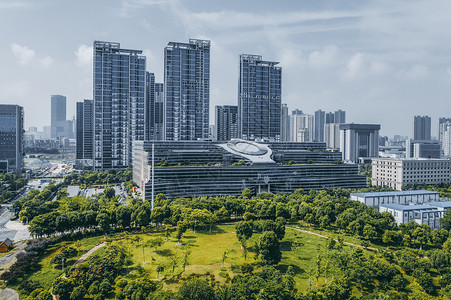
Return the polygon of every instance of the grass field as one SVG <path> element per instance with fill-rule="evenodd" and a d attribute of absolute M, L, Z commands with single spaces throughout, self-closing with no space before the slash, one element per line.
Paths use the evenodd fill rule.
<path fill-rule="evenodd" d="M 231 278 L 240 273 L 240 268 L 245 261 L 243 251 L 235 233 L 235 225 L 218 225 L 212 232 L 187 230 L 179 245 L 173 232 L 166 242 L 164 233 L 145 233 L 137 234 L 119 233 L 109 237 L 115 239 L 107 243 L 107 247 L 102 248 L 93 253 L 101 257 L 106 253 L 109 247 L 121 247 L 128 253 L 133 265 L 131 269 L 140 271 L 133 271 L 124 277 L 132 278 L 145 276 L 151 279 L 157 279 L 157 266 L 164 266 L 164 271 L 158 274 L 163 281 L 165 289 L 176 290 L 181 282 L 177 280 L 172 280 L 173 276 L 196 274 L 200 275 L 213 274 L 218 283 L 225 284 L 227 276 Z M 280 242 L 280 248 L 282 252 L 282 261 L 275 267 L 285 273 L 290 265 L 294 271 L 297 291 L 304 291 L 317 284 L 312 275 L 312 271 L 315 265 L 318 253 L 322 253 L 326 249 L 327 239 L 299 231 L 287 226 L 285 238 Z M 78 251 L 77 256 L 67 261 L 65 266 L 72 265 L 77 259 L 96 245 L 100 243 L 103 236 L 82 239 L 77 242 L 66 241 L 50 247 L 40 262 L 40 267 L 28 276 L 28 280 L 38 281 L 46 289 L 50 288 L 53 280 L 62 274 L 62 270 L 50 262 L 53 257 L 58 254 L 63 246 L 74 246 Z M 258 271 L 262 266 L 256 261 L 252 246 L 258 241 L 260 234 L 254 233 L 247 243 L 247 263 L 254 265 L 254 269 Z M 327 231 L 311 230 L 323 235 L 331 235 L 336 238 L 336 233 Z M 156 247 L 151 244 L 158 239 L 163 242 L 161 246 Z M 326 279 L 319 277 L 319 285 L 323 285 Z M 356 242 L 349 236 L 344 239 L 350 242 Z M 184 273 L 183 263 L 185 256 L 187 263 Z M 223 255 L 226 251 L 226 258 L 222 267 Z M 364 249 L 366 256 L 373 252 Z M 348 249 L 353 246 L 344 245 Z"/>

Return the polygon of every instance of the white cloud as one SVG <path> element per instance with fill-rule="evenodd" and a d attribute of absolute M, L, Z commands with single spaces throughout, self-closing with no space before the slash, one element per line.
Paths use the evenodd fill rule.
<path fill-rule="evenodd" d="M 40 63 L 42 67 L 47 68 L 51 66 L 54 62 L 53 58 L 49 57 L 51 56 L 47 56 L 41 59 L 39 59 L 39 63 Z"/>
<path fill-rule="evenodd" d="M 91 46 L 84 45 L 80 45 L 75 52 L 76 58 L 76 64 L 81 67 L 92 66 L 93 52 L 93 47 Z"/>
<path fill-rule="evenodd" d="M 320 51 L 316 51 L 312 52 L 309 56 L 308 61 L 310 65 L 311 66 L 315 68 L 322 68 L 333 63 L 337 56 L 338 51 L 338 47 L 334 45 L 332 45 L 324 48 L 324 50 Z"/>
<path fill-rule="evenodd" d="M 364 66 L 364 55 L 361 53 L 355 53 L 349 60 L 346 67 L 344 74 L 345 78 L 352 79 L 358 77 L 361 73 Z"/>
<path fill-rule="evenodd" d="M 379 75 L 387 73 L 390 69 L 390 68 L 386 63 L 377 61 L 376 62 L 372 62 L 370 67 L 370 71 L 374 74 Z"/>
<path fill-rule="evenodd" d="M 16 56 L 19 60 L 19 64 L 24 66 L 29 64 L 33 59 L 35 56 L 35 51 L 31 49 L 30 49 L 26 46 L 22 46 L 18 44 L 14 43 L 13 42 L 10 46 L 10 47 L 15 57 Z"/>
<path fill-rule="evenodd" d="M 429 72 L 426 66 L 420 65 L 416 65 L 408 69 L 399 71 L 397 75 L 401 78 L 403 79 L 412 80 L 420 80 L 425 78 L 429 76 Z"/>

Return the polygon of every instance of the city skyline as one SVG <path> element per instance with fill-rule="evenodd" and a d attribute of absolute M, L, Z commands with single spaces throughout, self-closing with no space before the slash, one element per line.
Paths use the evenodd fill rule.
<path fill-rule="evenodd" d="M 436 135 L 439 117 L 448 117 L 451 79 L 451 60 L 448 55 L 451 45 L 446 39 L 450 21 L 451 4 L 440 0 L 435 5 L 428 1 L 416 1 L 336 3 L 332 1 L 319 1 L 314 3 L 289 1 L 283 6 L 276 7 L 269 1 L 247 3 L 239 6 L 237 0 L 226 3 L 215 1 L 207 3 L 196 1 L 140 1 L 111 2 L 106 9 L 103 1 L 93 3 L 85 1 L 67 4 L 56 1 L 0 1 L 0 24 L 11 29 L 1 33 L 4 42 L 0 49 L 2 68 L 0 72 L 0 103 L 22 105 L 25 113 L 25 127 L 50 125 L 50 95 L 59 94 L 67 96 L 68 119 L 75 115 L 75 103 L 92 97 L 92 41 L 97 40 L 117 41 L 132 49 L 142 49 L 148 61 L 147 70 L 156 74 L 156 82 L 163 82 L 164 46 L 171 41 L 185 41 L 191 38 L 207 39 L 211 41 L 211 61 L 210 124 L 214 124 L 214 105 L 237 105 L 239 54 L 254 53 L 273 61 L 279 61 L 284 71 L 281 102 L 287 103 L 290 110 L 299 108 L 310 114 L 317 110 L 333 111 L 339 108 L 347 111 L 348 123 L 381 123 L 381 134 L 391 136 L 398 134 L 411 136 L 411 120 L 414 115 L 427 115 L 432 117 L 432 136 Z M 79 22 L 79 15 L 85 15 L 83 22 Z M 56 34 L 47 34 L 50 27 Z"/>

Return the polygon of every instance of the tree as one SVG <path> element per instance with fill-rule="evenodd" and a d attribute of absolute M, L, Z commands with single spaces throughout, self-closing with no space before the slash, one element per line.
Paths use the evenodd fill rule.
<path fill-rule="evenodd" d="M 274 232 L 279 240 L 281 240 L 284 238 L 285 234 L 285 226 L 286 222 L 285 218 L 281 217 L 277 217 L 275 221 L 275 225 Z"/>
<path fill-rule="evenodd" d="M 179 293 L 182 299 L 205 300 L 209 300 L 214 299 L 214 292 L 212 288 L 204 281 L 199 279 L 194 279 L 185 281 L 179 289 Z"/>
<path fill-rule="evenodd" d="M 86 288 L 82 286 L 79 286 L 75 288 L 70 295 L 70 299 L 73 300 L 83 300 L 86 293 Z"/>
<path fill-rule="evenodd" d="M 107 199 L 111 199 L 115 196 L 115 192 L 114 188 L 108 187 L 106 188 L 105 189 L 103 193 L 104 195 Z"/>
<path fill-rule="evenodd" d="M 430 228 L 426 225 L 428 227 L 422 226 L 418 227 L 413 231 L 412 236 L 419 244 L 420 242 L 420 250 L 422 250 L 423 245 L 427 243 L 430 239 Z"/>
<path fill-rule="evenodd" d="M 104 212 L 100 213 L 99 213 L 96 218 L 97 223 L 100 228 L 105 234 L 109 232 L 110 228 L 110 218 L 108 214 Z"/>
<path fill-rule="evenodd" d="M 253 232 L 251 225 L 248 223 L 244 221 L 241 221 L 237 223 L 235 227 L 236 231 L 236 235 L 241 244 L 242 248 L 247 240 L 252 236 Z"/>
<path fill-rule="evenodd" d="M 60 300 L 69 300 L 70 298 L 70 293 L 72 292 L 73 288 L 73 284 L 72 280 L 60 277 L 53 282 L 52 288 L 53 292 L 55 295 L 59 295 Z"/>
<path fill-rule="evenodd" d="M 178 242 L 177 244 L 180 245 L 181 243 L 181 239 L 183 235 L 183 234 L 186 230 L 186 226 L 184 222 L 180 221 L 177 224 L 176 238 Z"/>
<path fill-rule="evenodd" d="M 266 231 L 261 235 L 259 244 L 260 248 L 260 253 L 262 258 L 262 262 L 267 265 L 273 265 L 278 263 L 281 259 L 282 255 L 279 248 L 279 242 L 276 235 L 273 231 Z"/>
<path fill-rule="evenodd" d="M 119 226 L 126 227 L 130 226 L 131 220 L 131 211 L 127 207 L 121 206 L 116 209 L 116 217 L 117 225 Z"/>
<path fill-rule="evenodd" d="M 159 280 L 159 274 L 164 271 L 164 266 L 160 264 L 160 266 L 159 264 L 156 268 L 157 276 L 157 280 Z"/>
<path fill-rule="evenodd" d="M 251 195 L 251 190 L 249 188 L 245 188 L 242 192 L 242 197 L 245 199 L 250 199 L 252 194 Z"/>
<path fill-rule="evenodd" d="M 449 211 L 446 211 L 442 218 L 440 220 L 441 228 L 445 229 L 446 230 L 451 230 L 451 210 L 447 210 Z"/>

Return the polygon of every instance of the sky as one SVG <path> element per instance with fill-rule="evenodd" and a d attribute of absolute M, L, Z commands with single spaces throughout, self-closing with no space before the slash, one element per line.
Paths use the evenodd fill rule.
<path fill-rule="evenodd" d="M 392 136 L 396 134 L 412 136 L 412 124 L 414 115 L 428 115 L 432 117 L 432 135 L 437 137 L 438 117 L 451 117 L 451 0 L 379 0 L 375 1 L 355 0 L 277 0 L 77 0 L 0 0 L 0 104 L 21 104 L 25 111 L 25 128 L 32 126 L 42 127 L 50 125 L 50 95 L 57 94 L 67 95 L 67 119 L 75 115 L 75 102 L 92 98 L 92 45 L 94 40 L 121 42 L 122 48 L 143 50 L 147 58 L 147 69 L 155 74 L 157 82 L 163 82 L 163 68 L 164 48 L 168 42 L 188 42 L 189 38 L 211 39 L 211 58 L 210 123 L 214 124 L 214 105 L 237 105 L 239 54 L 261 54 L 264 60 L 279 61 L 282 68 L 282 102 L 287 103 L 290 110 L 299 109 L 310 114 L 319 109 L 330 111 L 341 109 L 347 111 L 347 122 L 381 124 L 381 135 Z"/>

